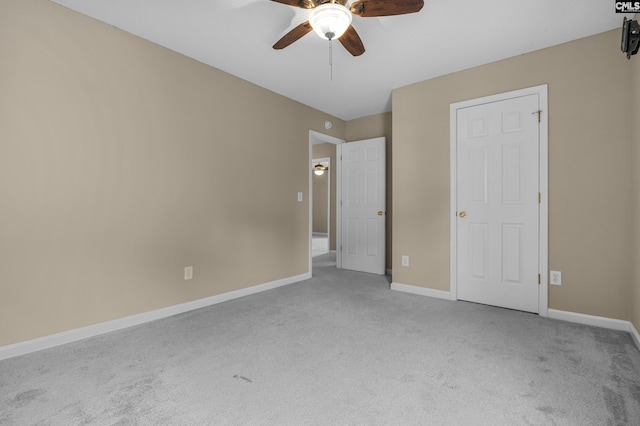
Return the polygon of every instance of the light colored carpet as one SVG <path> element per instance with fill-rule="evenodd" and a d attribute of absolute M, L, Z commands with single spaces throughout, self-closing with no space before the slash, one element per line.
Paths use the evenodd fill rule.
<path fill-rule="evenodd" d="M 385 277 L 335 270 L 330 254 L 316 258 L 313 279 L 152 323 L 0 362 L 0 424 L 7 425 L 485 425 L 640 425 L 640 354 L 628 334 L 541 318 L 535 315 L 468 303 L 445 301 L 391 291 Z"/>

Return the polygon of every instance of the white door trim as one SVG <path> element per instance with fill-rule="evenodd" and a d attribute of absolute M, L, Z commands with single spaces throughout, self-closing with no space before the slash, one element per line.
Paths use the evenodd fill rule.
<path fill-rule="evenodd" d="M 541 195 L 539 221 L 539 271 L 541 280 L 539 290 L 539 298 L 538 303 L 540 316 L 548 317 L 548 86 L 546 84 L 532 87 L 484 97 L 450 104 L 450 260 L 450 295 L 452 300 L 457 300 L 457 204 L 457 110 L 473 106 L 534 94 L 538 94 L 541 109 L 540 116 L 539 179 L 539 186 Z"/>
<path fill-rule="evenodd" d="M 339 242 L 341 239 L 340 226 L 341 228 L 341 207 L 338 200 L 341 200 L 341 162 L 340 158 L 341 148 L 341 144 L 345 143 L 345 140 L 311 130 L 309 130 L 309 147 L 308 160 L 307 164 L 310 164 L 313 159 L 313 144 L 331 143 L 336 145 L 336 164 L 333 166 L 336 167 L 336 259 L 336 264 L 337 268 L 341 268 L 341 250 Z M 308 234 L 309 242 L 309 253 L 308 272 L 312 275 L 312 230 L 313 226 L 312 219 L 312 202 L 313 190 L 312 171 L 310 167 L 307 167 L 308 171 L 308 207 L 309 211 L 308 224 L 309 230 Z"/>

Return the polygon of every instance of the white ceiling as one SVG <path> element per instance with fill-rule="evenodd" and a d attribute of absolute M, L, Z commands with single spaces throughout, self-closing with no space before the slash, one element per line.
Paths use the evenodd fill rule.
<path fill-rule="evenodd" d="M 391 91 L 395 88 L 475 66 L 621 27 L 624 15 L 615 13 L 614 0 L 425 0 L 425 7 L 416 14 L 377 18 L 354 17 L 352 24 L 362 38 L 366 51 L 361 57 L 353 57 L 336 41 L 333 45 L 333 81 L 330 77 L 328 42 L 312 32 L 283 50 L 272 50 L 272 45 L 291 29 L 308 19 L 309 11 L 266 0 L 51 0 L 60 4 L 300 102 L 345 120 L 391 110 Z"/>

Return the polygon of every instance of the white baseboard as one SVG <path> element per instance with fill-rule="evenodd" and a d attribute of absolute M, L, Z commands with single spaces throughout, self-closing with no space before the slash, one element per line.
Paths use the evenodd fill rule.
<path fill-rule="evenodd" d="M 634 327 L 633 323 L 630 323 L 630 331 L 631 336 L 639 350 L 640 350 L 640 335 L 636 328 Z"/>
<path fill-rule="evenodd" d="M 552 309 L 548 309 L 548 318 L 562 320 L 575 323 L 622 331 L 629 331 L 630 322 L 616 319 L 571 312 Z"/>
<path fill-rule="evenodd" d="M 220 303 L 302 281 L 311 278 L 311 273 L 303 274 L 245 288 L 201 299 L 126 317 L 66 331 L 6 346 L 0 347 L 0 360 L 6 359 L 65 344 L 91 337 L 134 326 Z"/>
<path fill-rule="evenodd" d="M 393 290 L 435 298 L 449 300 L 451 300 L 451 296 L 450 292 L 438 290 L 415 286 L 397 283 L 392 282 L 390 287 L 392 291 Z"/>
<path fill-rule="evenodd" d="M 560 320 L 604 328 L 622 331 L 629 332 L 637 347 L 640 351 L 640 335 L 632 323 L 628 321 L 577 313 L 552 309 L 548 309 L 548 318 Z"/>

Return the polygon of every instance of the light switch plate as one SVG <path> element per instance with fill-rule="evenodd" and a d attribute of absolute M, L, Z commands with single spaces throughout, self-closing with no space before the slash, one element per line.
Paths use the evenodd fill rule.
<path fill-rule="evenodd" d="M 188 266 L 184 268 L 184 280 L 189 280 L 193 279 L 193 266 Z"/>

